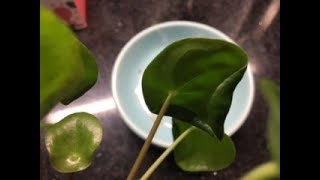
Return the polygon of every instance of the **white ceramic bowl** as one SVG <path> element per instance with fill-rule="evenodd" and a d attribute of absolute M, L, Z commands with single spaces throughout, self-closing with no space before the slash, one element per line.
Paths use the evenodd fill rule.
<path fill-rule="evenodd" d="M 123 48 L 116 59 L 112 74 L 112 93 L 118 109 L 124 121 L 132 131 L 142 138 L 146 138 L 152 126 L 156 116 L 149 111 L 145 103 L 142 95 L 141 82 L 143 73 L 148 64 L 153 60 L 153 58 L 167 46 L 176 41 L 187 38 L 197 37 L 223 39 L 228 41 L 233 42 L 230 38 L 215 28 L 203 24 L 187 21 L 171 21 L 152 26 L 135 35 Z M 244 76 L 236 88 L 233 97 L 233 101 L 225 122 L 224 126 L 226 134 L 231 135 L 237 131 L 247 118 L 253 102 L 254 92 L 254 83 L 251 69 L 248 67 Z M 171 117 L 164 117 L 152 142 L 155 145 L 166 148 L 173 142 L 173 138 L 171 130 Z"/>

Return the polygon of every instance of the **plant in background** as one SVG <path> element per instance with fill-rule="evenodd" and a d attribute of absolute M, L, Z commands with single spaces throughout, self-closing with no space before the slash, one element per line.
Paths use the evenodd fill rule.
<path fill-rule="evenodd" d="M 224 121 L 231 105 L 233 92 L 245 73 L 248 62 L 247 54 L 238 46 L 232 43 L 223 40 L 198 38 L 191 38 L 178 41 L 165 48 L 148 66 L 143 75 L 142 86 L 143 93 L 146 104 L 151 112 L 158 114 L 153 126 L 131 170 L 127 179 L 131 180 L 135 179 L 138 170 L 145 156 L 157 129 L 163 116 L 166 115 L 173 117 L 173 134 L 175 141 L 159 158 L 141 178 L 146 180 L 170 152 L 174 151 L 175 161 L 180 168 L 186 171 L 196 172 L 201 171 L 210 171 L 219 170 L 227 167 L 234 161 L 236 152 L 233 142 L 224 132 Z"/>
<path fill-rule="evenodd" d="M 47 124 L 43 122 L 44 116 L 56 105 L 61 102 L 66 105 L 80 97 L 94 85 L 97 79 L 98 73 L 98 69 L 93 55 L 76 37 L 70 29 L 54 13 L 40 5 L 40 126 L 41 130 L 45 130 L 45 140 L 51 163 L 56 170 L 63 173 L 69 173 L 84 170 L 92 163 L 94 153 L 98 147 L 102 139 L 102 127 L 99 120 L 93 115 L 83 112 L 74 113 L 66 117 L 56 124 Z"/>
<path fill-rule="evenodd" d="M 267 162 L 258 166 L 246 174 L 241 180 L 255 180 L 276 179 L 280 179 L 280 87 L 272 81 L 268 80 L 262 80 L 260 86 L 263 94 L 269 106 L 269 116 L 267 136 L 268 141 L 272 159 L 270 162 Z"/>

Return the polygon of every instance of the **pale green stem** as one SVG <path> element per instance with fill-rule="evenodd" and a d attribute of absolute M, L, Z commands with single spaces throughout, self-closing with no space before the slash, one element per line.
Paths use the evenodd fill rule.
<path fill-rule="evenodd" d="M 163 161 L 175 148 L 189 133 L 195 129 L 197 129 L 193 126 L 191 127 L 185 131 L 170 145 L 162 154 L 153 164 L 145 173 L 141 178 L 140 180 L 147 180 L 157 168 Z"/>
<path fill-rule="evenodd" d="M 127 180 L 134 180 L 137 173 L 141 165 L 142 161 L 143 161 L 150 146 L 153 138 L 159 126 L 161 121 L 169 106 L 171 98 L 172 98 L 173 94 L 171 93 L 169 93 L 169 94 L 162 106 L 160 111 L 156 119 L 148 136 L 143 146 L 140 151 L 138 156 L 127 178 Z"/>

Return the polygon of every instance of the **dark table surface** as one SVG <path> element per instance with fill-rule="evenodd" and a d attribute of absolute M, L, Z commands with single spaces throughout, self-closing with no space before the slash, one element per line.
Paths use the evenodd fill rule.
<path fill-rule="evenodd" d="M 74 179 L 84 180 L 125 179 L 144 141 L 134 134 L 124 123 L 112 100 L 111 85 L 111 73 L 117 55 L 129 39 L 142 30 L 157 23 L 173 20 L 185 20 L 194 21 L 210 25 L 222 31 L 233 39 L 248 52 L 255 79 L 256 87 L 260 78 L 268 78 L 280 83 L 280 12 L 278 0 L 234 0 L 230 1 L 220 0 L 141 0 L 87 0 L 88 28 L 76 32 L 83 43 L 95 54 L 100 69 L 100 74 L 97 84 L 81 98 L 72 103 L 68 107 L 75 107 L 105 99 L 110 105 L 96 114 L 102 120 L 104 131 L 104 135 L 101 147 L 99 148 L 93 163 L 88 169 L 82 172 L 75 174 Z M 261 95 L 260 90 L 256 88 L 254 103 L 249 116 L 244 124 L 232 137 L 236 146 L 237 154 L 235 162 L 227 169 L 215 173 L 211 172 L 205 173 L 188 173 L 181 171 L 176 165 L 171 154 L 154 173 L 151 179 L 218 179 L 229 180 L 238 179 L 246 172 L 261 163 L 268 161 L 270 157 L 267 147 L 267 142 L 265 137 L 268 109 Z M 42 151 L 44 167 L 42 177 L 49 180 L 68 179 L 68 176 L 56 172 L 50 165 L 47 154 L 42 143 Z M 142 174 L 164 150 L 152 145 L 139 173 Z M 67 109 L 63 105 L 58 105 L 50 114 Z"/>

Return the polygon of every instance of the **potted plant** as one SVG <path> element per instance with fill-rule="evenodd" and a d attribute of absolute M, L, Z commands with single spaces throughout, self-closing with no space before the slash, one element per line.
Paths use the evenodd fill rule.
<path fill-rule="evenodd" d="M 148 107 L 151 112 L 158 114 L 153 126 L 131 170 L 127 179 L 131 180 L 136 179 L 136 175 L 150 145 L 153 137 L 158 127 L 163 116 L 166 115 L 173 117 L 173 135 L 175 140 L 172 144 L 146 173 L 141 179 L 148 179 L 151 174 L 170 152 L 174 151 L 175 161 L 180 168 L 186 171 L 196 172 L 199 171 L 216 171 L 227 167 L 235 160 L 235 147 L 230 137 L 224 133 L 223 125 L 227 114 L 231 105 L 233 92 L 246 71 L 248 60 L 247 54 L 238 46 L 225 40 L 201 38 L 188 38 L 173 43 L 165 48 L 162 52 L 157 55 L 144 72 L 142 82 L 142 87 L 144 98 Z"/>
<path fill-rule="evenodd" d="M 143 73 L 142 84 L 143 95 L 147 106 L 150 111 L 158 115 L 150 132 L 128 176 L 127 180 L 135 180 L 140 166 L 146 155 L 151 142 L 164 115 L 173 116 L 173 126 L 172 130 L 174 141 L 144 174 L 140 179 L 148 179 L 165 158 L 173 151 L 175 162 L 182 170 L 190 172 L 217 171 L 229 167 L 235 159 L 236 149 L 232 140 L 224 131 L 224 123 L 230 108 L 234 90 L 242 78 L 248 66 L 248 57 L 245 51 L 238 45 L 221 39 L 197 38 L 187 38 L 173 43 L 168 46 L 156 56 Z M 95 84 L 98 74 L 98 69 L 92 54 L 74 35 L 68 27 L 51 12 L 40 6 L 41 24 L 40 43 L 41 69 L 40 120 L 41 129 L 46 130 L 46 145 L 50 158 L 51 163 L 56 170 L 63 173 L 72 173 L 86 169 L 92 162 L 93 156 L 101 141 L 103 132 L 99 119 L 92 115 L 84 112 L 71 114 L 56 124 L 47 124 L 41 121 L 46 114 L 58 103 L 68 104 L 81 96 Z M 271 83 L 264 83 L 263 87 L 267 98 L 273 106 L 277 106 L 277 101 L 269 88 Z M 277 144 L 278 135 L 270 135 L 272 144 Z M 272 145 L 275 149 L 275 159 L 277 163 L 281 155 L 277 155 L 278 146 Z M 244 179 L 252 179 L 256 173 L 249 173 Z M 273 108 L 273 119 L 277 119 L 278 111 Z M 277 127 L 277 123 L 272 122 L 270 126 Z"/>

